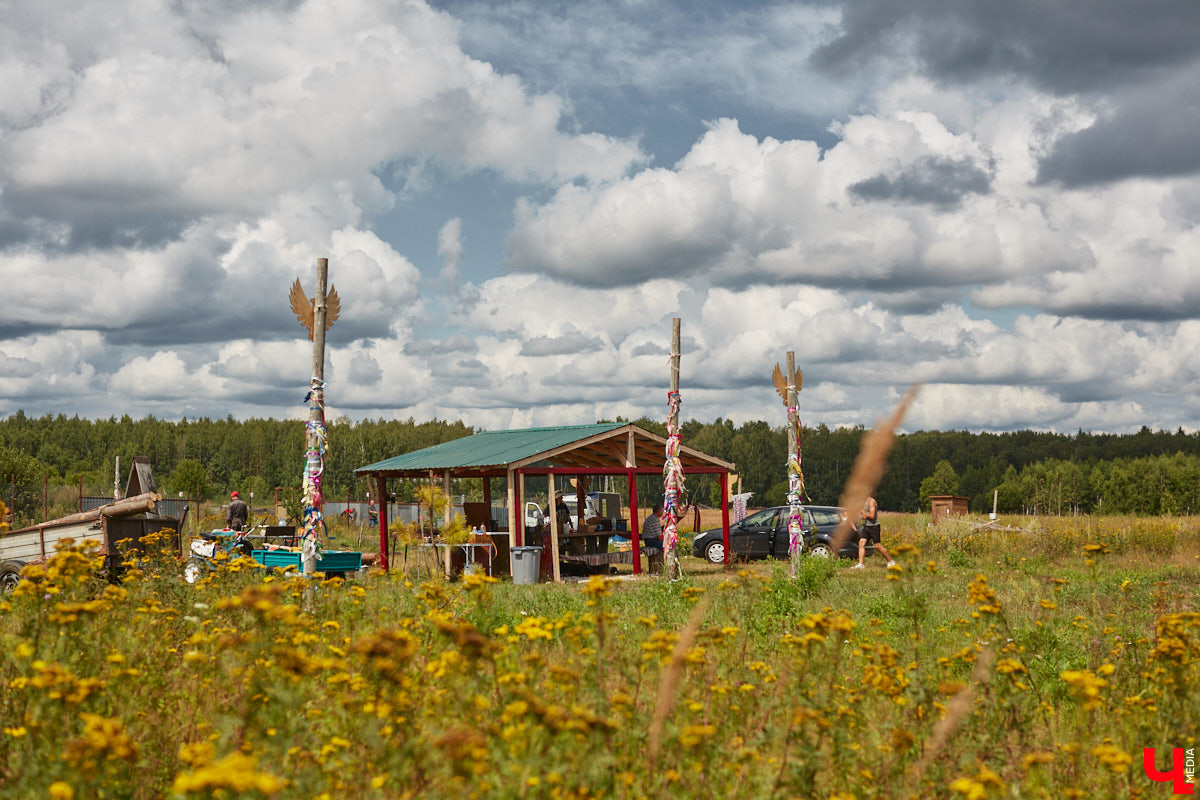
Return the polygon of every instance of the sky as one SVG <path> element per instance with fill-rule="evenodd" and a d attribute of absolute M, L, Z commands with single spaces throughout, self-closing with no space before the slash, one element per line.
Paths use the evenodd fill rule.
<path fill-rule="evenodd" d="M 1193 0 L 1059 2 L 963 0 L 752 2 L 606 0 L 565 2 L 235 0 L 226 2 L 5 0 L 0 32 L 0 415 L 306 418 L 312 347 L 287 304 L 296 277 L 312 296 L 317 258 L 327 258 L 342 310 L 326 341 L 327 404 L 333 419 L 457 419 L 482 430 L 587 423 L 604 418 L 665 418 L 672 317 L 682 318 L 682 418 L 786 421 L 770 373 L 792 350 L 805 378 L 798 405 L 804 425 L 873 425 L 915 381 L 924 385 L 904 429 L 1127 431 L 1200 427 L 1200 8 Z"/>

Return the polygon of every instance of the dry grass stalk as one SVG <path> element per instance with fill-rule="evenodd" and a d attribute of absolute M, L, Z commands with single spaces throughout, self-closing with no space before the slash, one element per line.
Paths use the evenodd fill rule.
<path fill-rule="evenodd" d="M 977 686 L 981 686 L 988 680 L 995 654 L 993 648 L 987 647 L 979 655 L 972 671 L 971 682 L 953 696 L 949 702 L 945 714 L 931 734 L 921 758 L 914 768 L 915 777 L 918 782 L 925 770 L 939 755 L 949 738 L 962 724 L 969 715 L 973 706 Z"/>
<path fill-rule="evenodd" d="M 895 439 L 895 431 L 918 392 L 920 385 L 913 385 L 889 417 L 879 421 L 874 429 L 865 435 L 838 504 L 846 510 L 849 518 L 843 520 L 834 532 L 831 549 L 838 554 L 854 527 L 851 521 L 874 491 L 882 478 L 889 454 Z"/>
<path fill-rule="evenodd" d="M 693 644 L 704 616 L 711 602 L 707 598 L 697 603 L 693 610 L 688 623 L 681 631 L 672 653 L 670 662 L 662 674 L 657 695 L 654 714 L 649 731 L 649 753 L 651 768 L 655 764 L 661 747 L 661 739 L 666 720 L 675 702 L 676 688 L 684 666 L 686 654 Z"/>

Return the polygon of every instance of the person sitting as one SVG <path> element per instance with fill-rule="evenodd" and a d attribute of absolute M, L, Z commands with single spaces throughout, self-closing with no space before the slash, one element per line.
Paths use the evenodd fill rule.
<path fill-rule="evenodd" d="M 663 511 L 663 506 L 661 502 L 656 502 L 651 513 L 643 523 L 640 540 L 643 547 L 655 548 L 662 550 L 664 546 L 662 535 L 661 515 Z"/>

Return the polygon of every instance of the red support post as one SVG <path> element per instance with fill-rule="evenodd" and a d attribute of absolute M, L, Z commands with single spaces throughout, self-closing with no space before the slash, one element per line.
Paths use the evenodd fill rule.
<path fill-rule="evenodd" d="M 630 504 L 630 524 L 631 540 L 633 551 L 633 573 L 638 575 L 641 571 L 640 544 L 640 528 L 638 502 L 635 471 L 629 469 L 628 473 Z"/>
<path fill-rule="evenodd" d="M 377 492 L 376 499 L 378 510 L 378 518 L 380 542 L 380 561 L 381 567 L 385 572 L 389 571 L 388 555 L 389 551 L 389 541 L 387 511 L 387 501 L 386 478 L 380 475 L 377 480 Z"/>
<path fill-rule="evenodd" d="M 724 553 L 724 562 L 726 566 L 730 563 L 730 537 L 729 514 L 729 478 L 727 472 L 722 472 L 721 476 L 722 516 L 722 525 Z"/>

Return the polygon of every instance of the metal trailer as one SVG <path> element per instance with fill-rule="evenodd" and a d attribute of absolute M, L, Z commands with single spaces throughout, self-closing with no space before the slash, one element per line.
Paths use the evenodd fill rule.
<path fill-rule="evenodd" d="M 244 534 L 226 529 L 198 533 L 191 539 L 189 560 L 184 565 L 183 577 L 188 584 L 195 583 L 216 568 L 216 557 L 220 552 L 232 556 L 243 555 L 251 558 L 264 568 L 293 568 L 298 574 L 302 572 L 301 555 L 296 545 L 299 538 L 295 526 L 257 526 Z M 317 562 L 316 571 L 330 577 L 351 578 L 360 573 L 363 566 L 362 552 L 357 551 L 338 551 L 326 550 Z M 277 549 L 272 549 L 272 545 L 282 545 Z"/>
<path fill-rule="evenodd" d="M 26 565 L 45 561 L 53 555 L 63 540 L 94 541 L 100 544 L 99 553 L 105 557 L 105 569 L 110 576 L 120 573 L 121 542 L 132 541 L 136 548 L 138 540 L 149 534 L 166 529 L 172 533 L 177 551 L 180 547 L 180 531 L 183 520 L 161 517 L 154 514 L 160 496 L 153 491 L 114 502 L 98 508 L 25 528 L 0 533 L 0 591 L 10 592 L 20 580 L 20 571 Z"/>

